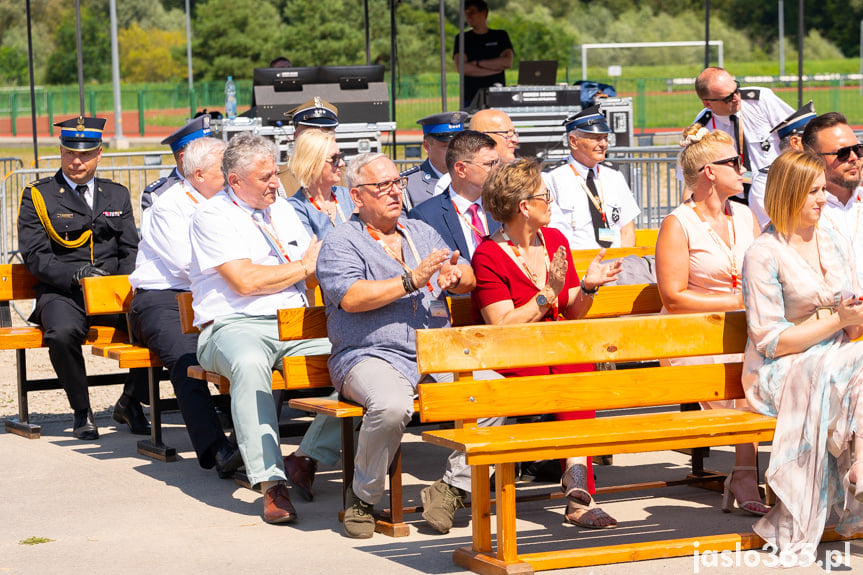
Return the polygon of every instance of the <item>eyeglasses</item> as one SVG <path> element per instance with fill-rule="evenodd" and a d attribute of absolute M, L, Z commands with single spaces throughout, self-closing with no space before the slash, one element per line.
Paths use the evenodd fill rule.
<path fill-rule="evenodd" d="M 736 96 L 740 94 L 740 85 L 739 81 L 735 81 L 736 87 L 734 91 L 726 97 L 718 98 L 702 98 L 703 101 L 720 101 L 726 104 L 730 104 Z"/>
<path fill-rule="evenodd" d="M 847 162 L 850 158 L 851 152 L 854 152 L 858 159 L 863 158 L 863 145 L 859 142 L 856 144 L 839 148 L 836 152 L 822 153 L 818 154 L 824 156 L 835 155 L 837 160 L 841 163 Z"/>
<path fill-rule="evenodd" d="M 385 195 L 389 194 L 393 191 L 393 187 L 397 185 L 399 189 L 398 192 L 400 193 L 406 188 L 408 180 L 406 177 L 399 177 L 394 179 L 380 182 L 357 184 L 357 187 L 366 186 L 374 186 L 377 191 L 377 197 L 381 197 Z"/>
<path fill-rule="evenodd" d="M 327 158 L 326 162 L 331 164 L 335 168 L 339 166 L 343 161 L 345 157 L 345 153 L 337 153 Z"/>
<path fill-rule="evenodd" d="M 494 131 L 485 131 L 481 133 L 488 134 L 497 135 L 503 138 L 508 141 L 516 140 L 519 136 L 518 131 L 513 129 L 506 131 L 502 130 Z"/>
<path fill-rule="evenodd" d="M 525 198 L 526 200 L 535 199 L 539 199 L 543 200 L 547 204 L 551 204 L 552 198 L 550 193 L 547 189 L 544 193 L 532 195 Z"/>
<path fill-rule="evenodd" d="M 741 160 L 739 156 L 736 156 L 728 158 L 711 162 L 702 167 L 697 171 L 702 172 L 707 165 L 719 165 L 732 166 L 736 173 L 740 173 L 741 169 Z"/>
<path fill-rule="evenodd" d="M 464 160 L 464 163 L 472 164 L 475 165 L 482 166 L 488 171 L 489 171 L 501 163 L 499 157 L 498 159 L 490 160 L 486 162 L 477 162 L 466 160 Z"/>

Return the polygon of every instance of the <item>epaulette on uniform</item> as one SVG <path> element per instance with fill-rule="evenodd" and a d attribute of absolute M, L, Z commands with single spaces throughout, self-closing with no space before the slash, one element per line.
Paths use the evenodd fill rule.
<path fill-rule="evenodd" d="M 416 165 L 400 173 L 400 177 L 405 177 L 419 171 L 421 167 L 421 165 Z"/>
<path fill-rule="evenodd" d="M 707 123 L 712 119 L 713 114 L 711 110 L 706 109 L 695 119 L 694 123 L 697 123 L 706 128 Z"/>
<path fill-rule="evenodd" d="M 53 177 L 46 177 L 30 182 L 27 187 L 37 187 L 37 186 L 45 184 L 53 180 Z"/>
<path fill-rule="evenodd" d="M 741 99 L 745 100 L 756 101 L 760 99 L 761 89 L 753 86 L 752 88 L 741 88 Z"/>
<path fill-rule="evenodd" d="M 611 161 L 605 160 L 599 163 L 604 167 L 611 169 L 616 169 Z"/>
<path fill-rule="evenodd" d="M 151 183 L 144 188 L 144 192 L 148 192 L 151 193 L 155 190 L 162 186 L 168 179 L 168 177 L 160 177 L 160 178 Z"/>

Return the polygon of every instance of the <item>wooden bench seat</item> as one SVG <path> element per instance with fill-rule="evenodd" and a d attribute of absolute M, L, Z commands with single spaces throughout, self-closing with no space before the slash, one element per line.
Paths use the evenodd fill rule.
<path fill-rule="evenodd" d="M 617 517 L 622 528 L 615 533 L 616 546 L 518 553 L 516 530 L 515 462 L 529 460 L 729 445 L 772 440 L 775 420 L 756 413 L 729 409 L 671 412 L 679 403 L 742 398 L 741 363 L 658 367 L 474 381 L 471 373 L 477 370 L 739 353 L 743 351 L 747 337 L 745 316 L 743 312 L 640 316 L 502 326 L 481 326 L 417 331 L 418 366 L 421 374 L 454 371 L 457 382 L 419 385 L 420 418 L 425 422 L 456 420 L 455 428 L 423 432 L 424 441 L 464 452 L 472 471 L 473 545 L 454 551 L 455 564 L 482 574 L 531 573 L 538 570 L 687 555 L 700 551 L 760 547 L 763 543 L 756 535 L 735 533 L 701 538 L 686 538 L 634 544 L 624 543 L 626 518 Z M 626 414 L 587 420 L 526 423 L 490 428 L 477 427 L 479 418 L 597 409 L 657 407 L 666 406 L 666 411 Z M 489 465 L 495 465 L 495 513 L 489 491 Z M 492 546 L 491 516 L 496 515 L 497 545 Z"/>
<path fill-rule="evenodd" d="M 14 350 L 16 355 L 16 367 L 18 414 L 17 419 L 5 419 L 4 424 L 6 431 L 31 439 L 38 439 L 41 435 L 41 426 L 30 423 L 28 393 L 35 391 L 62 389 L 56 377 L 50 378 L 32 379 L 28 376 L 26 350 L 45 347 L 42 330 L 35 326 L 12 326 L 12 302 L 31 300 L 35 298 L 34 288 L 37 282 L 36 278 L 31 275 L 23 264 L 0 264 L 0 350 Z M 108 326 L 92 326 L 85 336 L 84 345 L 94 345 L 128 343 L 127 333 Z M 88 386 L 122 384 L 125 379 L 125 373 L 88 375 Z"/>

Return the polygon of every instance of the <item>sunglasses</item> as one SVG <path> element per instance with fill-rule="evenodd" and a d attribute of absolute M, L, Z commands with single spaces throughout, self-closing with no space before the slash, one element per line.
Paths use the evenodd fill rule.
<path fill-rule="evenodd" d="M 859 142 L 856 144 L 839 148 L 836 152 L 823 153 L 819 153 L 819 155 L 826 156 L 830 156 L 835 155 L 837 160 L 841 163 L 847 162 L 850 158 L 851 151 L 855 154 L 858 159 L 863 158 L 863 145 Z"/>
<path fill-rule="evenodd" d="M 707 165 L 720 165 L 731 166 L 734 168 L 735 172 L 740 173 L 742 164 L 739 156 L 736 156 L 728 158 L 719 160 L 711 162 L 702 167 L 697 171 L 702 172 Z"/>
<path fill-rule="evenodd" d="M 344 161 L 345 155 L 344 153 L 337 153 L 327 158 L 326 162 L 332 164 L 333 168 L 337 167 Z"/>
<path fill-rule="evenodd" d="M 720 98 L 703 98 L 702 101 L 715 101 L 722 102 L 726 104 L 730 104 L 736 96 L 740 94 L 740 85 L 739 81 L 735 81 L 736 87 L 732 93 L 727 96 Z"/>
<path fill-rule="evenodd" d="M 400 193 L 406 188 L 408 179 L 405 177 L 399 177 L 391 180 L 373 183 L 358 184 L 357 187 L 366 186 L 376 187 L 378 198 L 391 193 L 395 185 L 397 185 Z"/>

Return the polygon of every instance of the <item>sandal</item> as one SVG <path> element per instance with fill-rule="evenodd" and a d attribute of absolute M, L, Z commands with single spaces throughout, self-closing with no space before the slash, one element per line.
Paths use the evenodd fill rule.
<path fill-rule="evenodd" d="M 742 510 L 754 516 L 764 516 L 770 511 L 770 507 L 766 506 L 761 500 L 755 500 L 739 501 L 734 493 L 731 489 L 731 483 L 734 471 L 757 471 L 757 467 L 753 466 L 735 466 L 725 479 L 724 486 L 722 508 L 723 513 L 730 513 L 736 500 L 737 506 Z"/>
<path fill-rule="evenodd" d="M 586 508 L 578 506 L 572 502 L 568 502 L 567 509 L 565 515 L 565 519 L 570 523 L 583 528 L 594 529 L 607 529 L 617 527 L 617 522 L 614 518 L 610 516 L 599 507 Z"/>
<path fill-rule="evenodd" d="M 571 466 L 566 470 L 561 478 L 561 489 L 568 501 L 583 506 L 588 509 L 593 506 L 593 499 L 589 492 L 582 486 L 587 486 L 587 469 L 586 465 L 576 464 Z"/>

